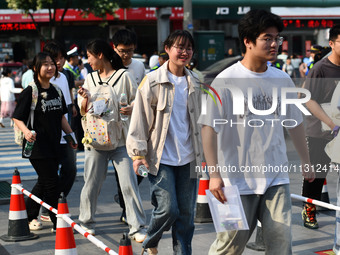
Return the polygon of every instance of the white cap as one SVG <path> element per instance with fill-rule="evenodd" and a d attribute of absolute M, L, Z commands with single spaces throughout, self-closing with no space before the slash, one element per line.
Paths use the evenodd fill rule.
<path fill-rule="evenodd" d="M 78 56 L 78 51 L 77 53 L 78 48 L 76 47 L 73 48 L 69 51 L 67 53 L 68 56 Z"/>

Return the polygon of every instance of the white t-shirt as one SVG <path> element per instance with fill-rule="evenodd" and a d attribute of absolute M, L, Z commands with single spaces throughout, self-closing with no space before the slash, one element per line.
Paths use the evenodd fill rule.
<path fill-rule="evenodd" d="M 191 162 L 195 159 L 193 147 L 190 135 L 190 131 L 189 116 L 187 106 L 188 90 L 188 86 L 187 81 L 185 76 L 178 77 L 169 72 L 168 71 L 168 75 L 170 82 L 174 84 L 175 88 L 173 107 L 171 115 L 169 124 L 168 131 L 160 163 L 169 165 L 174 166 L 181 166 Z"/>
<path fill-rule="evenodd" d="M 264 73 L 256 73 L 249 70 L 238 62 L 220 73 L 213 82 L 212 86 L 221 98 L 222 106 L 215 94 L 210 90 L 214 96 L 216 103 L 208 95 L 207 100 L 207 114 L 201 114 L 197 123 L 213 127 L 218 136 L 218 162 L 225 185 L 237 185 L 241 195 L 256 194 L 264 194 L 269 187 L 289 183 L 288 170 L 288 161 L 282 123 L 286 126 L 295 127 L 303 121 L 301 112 L 296 106 L 291 104 L 287 105 L 286 115 L 282 115 L 281 102 L 281 88 L 295 88 L 294 84 L 286 73 L 274 67 L 268 67 Z M 267 115 L 260 115 L 253 109 L 249 109 L 248 96 L 251 91 L 253 96 L 249 101 L 256 110 L 268 110 Z M 286 98 L 297 98 L 296 93 L 288 93 Z M 226 87 L 235 86 L 232 93 Z M 273 96 L 274 87 L 277 91 L 277 96 Z M 275 99 L 277 99 L 277 107 L 275 107 Z M 239 113 L 234 114 L 235 108 Z"/>
<path fill-rule="evenodd" d="M 65 101 L 66 105 L 68 105 L 72 103 L 72 102 L 69 89 L 68 82 L 66 77 L 63 73 L 59 72 L 58 71 L 59 75 L 57 78 L 53 77 L 50 79 L 50 83 L 57 85 L 61 90 L 63 94 Z M 60 143 L 62 144 L 66 144 L 66 142 L 64 138 L 62 137 L 66 134 L 62 131 L 62 134 Z M 68 114 L 63 115 L 67 118 L 66 119 L 68 118 Z"/>
<path fill-rule="evenodd" d="M 16 88 L 15 88 L 13 79 L 9 77 L 4 77 L 0 79 L 0 91 L 1 99 L 0 101 L 5 102 L 11 102 L 15 101 L 15 98 L 14 93 L 20 93 L 22 89 Z"/>
<path fill-rule="evenodd" d="M 128 72 L 134 77 L 137 84 L 138 86 L 140 82 L 141 82 L 145 75 L 145 69 L 144 64 L 140 61 L 132 58 L 132 63 L 131 61 L 130 65 L 126 66 L 128 68 Z"/>

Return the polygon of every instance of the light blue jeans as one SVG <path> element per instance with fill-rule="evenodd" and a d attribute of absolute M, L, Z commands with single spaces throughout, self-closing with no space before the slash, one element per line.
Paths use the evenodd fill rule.
<path fill-rule="evenodd" d="M 147 237 L 143 243 L 143 247 L 148 248 L 157 247 L 164 231 L 168 231 L 172 226 L 172 234 L 174 254 L 181 255 L 188 255 L 192 253 L 191 243 L 194 231 L 194 209 L 196 201 L 197 189 L 197 179 L 190 178 L 190 163 L 183 166 L 172 166 L 160 164 L 159 170 L 157 176 L 149 175 L 151 198 L 151 202 L 154 207 L 151 218 L 150 224 L 147 231 Z"/>

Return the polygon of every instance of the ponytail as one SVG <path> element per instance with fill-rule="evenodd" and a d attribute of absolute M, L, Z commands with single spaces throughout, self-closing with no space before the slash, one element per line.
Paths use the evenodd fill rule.
<path fill-rule="evenodd" d="M 100 39 L 96 39 L 92 41 L 86 47 L 88 52 L 92 54 L 97 56 L 101 53 L 102 53 L 105 59 L 110 62 L 111 65 L 113 69 L 118 70 L 122 68 L 125 68 L 123 64 L 122 60 L 120 57 L 106 41 Z"/>

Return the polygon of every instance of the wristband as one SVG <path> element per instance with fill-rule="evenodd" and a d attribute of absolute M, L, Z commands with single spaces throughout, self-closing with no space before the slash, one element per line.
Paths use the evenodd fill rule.
<path fill-rule="evenodd" d="M 335 138 L 338 134 L 340 127 L 339 126 L 335 126 L 332 131 L 333 138 L 334 136 Z"/>
<path fill-rule="evenodd" d="M 133 161 L 139 159 L 145 159 L 145 156 L 133 156 L 132 159 Z"/>

